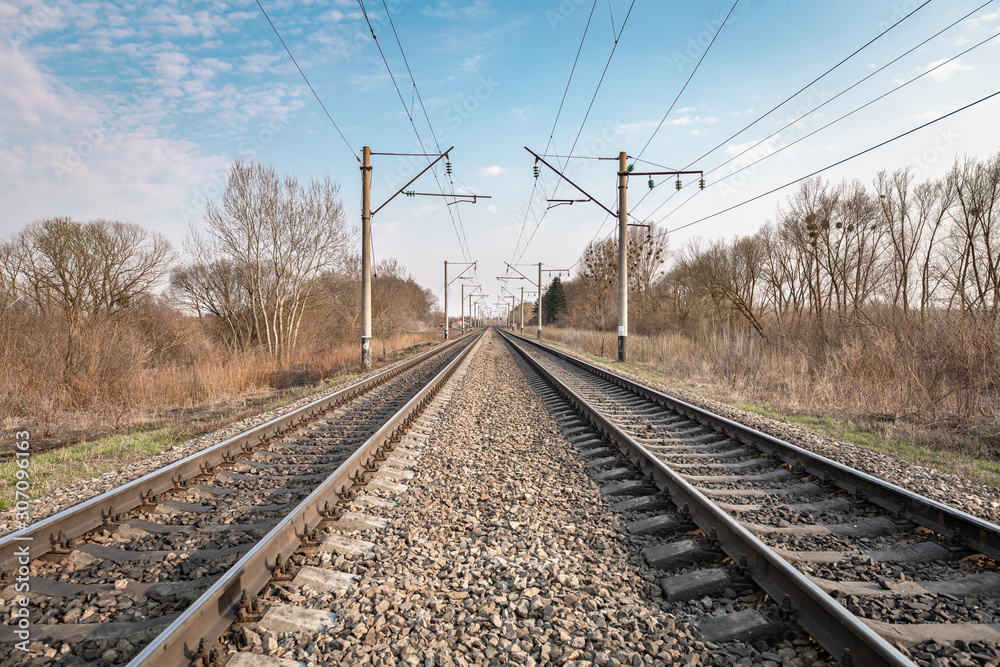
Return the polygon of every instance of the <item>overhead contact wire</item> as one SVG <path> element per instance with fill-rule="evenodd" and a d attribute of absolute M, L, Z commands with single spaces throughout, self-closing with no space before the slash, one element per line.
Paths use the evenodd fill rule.
<path fill-rule="evenodd" d="M 261 4 L 260 0 L 256 0 L 256 2 L 272 29 L 315 98 L 347 147 L 355 157 L 360 164 L 361 161 L 360 157 L 350 144 L 312 85 L 281 36 L 274 24 Z"/>

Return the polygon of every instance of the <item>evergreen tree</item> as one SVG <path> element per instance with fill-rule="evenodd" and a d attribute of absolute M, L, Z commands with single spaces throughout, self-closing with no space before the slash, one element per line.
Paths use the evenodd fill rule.
<path fill-rule="evenodd" d="M 544 319 L 544 324 L 550 324 L 557 320 L 566 310 L 567 304 L 564 289 L 559 276 L 555 276 L 552 280 L 545 292 L 543 299 Z"/>

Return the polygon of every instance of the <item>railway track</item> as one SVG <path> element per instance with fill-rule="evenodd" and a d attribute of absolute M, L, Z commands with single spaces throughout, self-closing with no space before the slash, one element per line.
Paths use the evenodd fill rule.
<path fill-rule="evenodd" d="M 7 613 L 0 628 L 0 664 L 23 664 L 28 655 L 17 646 L 20 641 L 47 643 L 43 655 L 30 655 L 30 664 L 108 664 L 163 665 L 210 664 L 210 647 L 236 619 L 255 613 L 251 600 L 271 579 L 284 580 L 289 557 L 301 546 L 323 549 L 321 523 L 365 520 L 362 514 L 345 513 L 342 502 L 355 496 L 359 487 L 391 487 L 406 472 L 384 465 L 390 445 L 409 427 L 474 346 L 479 336 L 470 336 L 442 346 L 168 466 L 0 539 L 0 568 Z"/>
<path fill-rule="evenodd" d="M 714 641 L 745 640 L 781 633 L 781 623 L 796 622 L 842 665 L 1000 664 L 1000 576 L 996 560 L 1000 554 L 1000 527 L 667 396 L 536 342 L 506 334 L 505 339 L 571 408 L 555 408 L 557 416 L 573 426 L 566 432 L 607 494 L 631 520 L 630 531 L 651 538 L 642 553 L 649 566 L 663 571 L 662 590 L 668 600 L 681 601 L 732 595 L 739 582 L 751 578 L 776 604 L 769 615 L 752 608 L 715 615 L 699 623 L 704 636 Z M 691 540 L 683 524 L 696 525 L 703 537 Z M 633 475 L 640 470 L 655 486 Z"/>
<path fill-rule="evenodd" d="M 617 664 L 802 665 L 1000 665 L 1000 576 L 996 564 L 997 527 L 635 384 L 529 340 L 491 334 L 445 346 L 0 540 L 3 583 L 0 663 L 40 665 L 110 664 L 292 667 L 315 664 Z M 15 605 L 19 550 L 28 544 L 31 640 L 46 647 L 27 658 L 14 650 L 20 627 Z"/>

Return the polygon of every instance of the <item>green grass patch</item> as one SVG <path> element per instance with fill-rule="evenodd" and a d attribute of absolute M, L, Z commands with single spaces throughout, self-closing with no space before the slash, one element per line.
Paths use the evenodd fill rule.
<path fill-rule="evenodd" d="M 185 441 L 194 435 L 188 428 L 175 424 L 149 430 L 130 432 L 38 453 L 31 456 L 29 467 L 32 497 L 37 497 L 82 479 L 90 479 L 125 465 L 146 459 L 168 450 L 176 444 Z M 16 497 L 15 490 L 17 463 L 12 460 L 0 464 L 0 509 L 6 509 L 14 505 Z"/>
<path fill-rule="evenodd" d="M 958 475 L 976 481 L 1000 487 L 1000 461 L 970 457 L 966 454 L 927 442 L 934 439 L 933 434 L 922 434 L 919 428 L 909 428 L 905 438 L 894 435 L 891 425 L 881 421 L 855 420 L 824 415 L 790 414 L 770 405 L 732 403 L 737 407 L 777 420 L 802 427 L 810 431 L 826 435 L 874 451 L 880 452 L 911 463 Z"/>

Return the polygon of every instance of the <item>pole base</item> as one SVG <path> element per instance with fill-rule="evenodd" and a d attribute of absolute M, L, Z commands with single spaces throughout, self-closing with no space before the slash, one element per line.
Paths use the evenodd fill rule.
<path fill-rule="evenodd" d="M 624 364 L 627 360 L 627 336 L 618 335 L 618 361 Z"/>
<path fill-rule="evenodd" d="M 362 367 L 366 370 L 371 369 L 372 367 L 371 344 L 369 339 L 362 339 L 362 346 L 361 359 Z"/>

